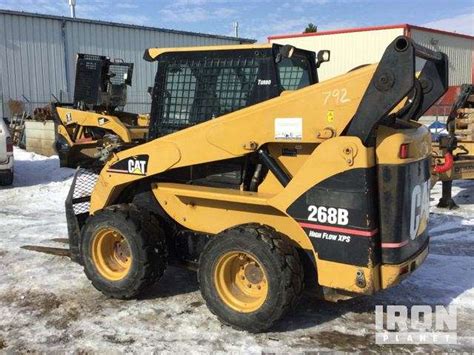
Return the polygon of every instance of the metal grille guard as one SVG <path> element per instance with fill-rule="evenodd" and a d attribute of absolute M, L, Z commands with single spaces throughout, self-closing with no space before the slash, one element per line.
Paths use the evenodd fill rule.
<path fill-rule="evenodd" d="M 79 249 L 80 251 L 80 229 L 85 220 L 89 215 L 89 211 L 91 195 L 99 176 L 93 171 L 86 169 L 78 168 L 74 176 L 72 184 L 65 203 L 69 242 L 71 255 L 71 260 L 81 263 Z"/>

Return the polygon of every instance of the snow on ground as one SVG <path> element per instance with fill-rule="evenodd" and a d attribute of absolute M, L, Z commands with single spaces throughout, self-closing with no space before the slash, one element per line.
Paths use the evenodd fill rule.
<path fill-rule="evenodd" d="M 282 321 L 269 333 L 254 335 L 222 325 L 207 309 L 199 292 L 195 274 L 185 270 L 170 268 L 148 299 L 133 301 L 119 301 L 106 298 L 92 287 L 79 266 L 67 258 L 20 249 L 22 245 L 30 244 L 59 247 L 68 247 L 54 239 L 68 237 L 63 206 L 73 173 L 72 169 L 59 168 L 58 157 L 47 158 L 16 149 L 15 181 L 13 187 L 0 189 L 0 349 L 23 351 L 84 351 L 147 352 L 156 351 L 196 353 L 214 351 L 220 352 L 227 351 L 256 353 L 265 352 L 290 352 L 316 350 L 413 352 L 411 351 L 472 351 L 474 334 L 474 207 L 474 181 L 461 181 L 454 183 L 453 192 L 460 209 L 453 211 L 441 210 L 435 207 L 441 191 L 440 183 L 432 191 L 430 231 L 432 236 L 431 252 L 426 262 L 410 277 L 399 285 L 372 297 L 363 297 L 337 304 L 333 304 L 306 297 L 296 310 Z M 381 347 L 374 344 L 374 312 L 376 304 L 435 305 L 456 305 L 458 309 L 458 345 L 430 346 Z"/>

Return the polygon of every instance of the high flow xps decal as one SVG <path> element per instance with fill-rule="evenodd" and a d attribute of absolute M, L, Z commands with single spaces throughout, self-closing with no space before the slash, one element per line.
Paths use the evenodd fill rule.
<path fill-rule="evenodd" d="M 379 260 L 379 256 L 375 253 L 376 246 L 379 242 L 378 221 L 376 206 L 377 201 L 375 171 L 374 167 L 366 169 L 354 169 L 335 175 L 319 183 L 302 195 L 288 208 L 287 212 L 298 221 L 299 225 L 303 228 L 314 246 L 319 258 L 332 261 L 361 266 L 367 266 L 370 262 L 375 263 Z"/>
<path fill-rule="evenodd" d="M 149 156 L 147 155 L 140 155 L 130 158 L 121 160 L 118 162 L 110 166 L 110 168 L 106 171 L 110 172 L 138 175 L 146 175 Z"/>

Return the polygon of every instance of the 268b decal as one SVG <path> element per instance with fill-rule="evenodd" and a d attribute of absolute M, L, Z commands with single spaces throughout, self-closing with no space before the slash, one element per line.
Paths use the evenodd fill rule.
<path fill-rule="evenodd" d="M 349 222 L 348 213 L 349 215 L 348 209 L 321 206 L 319 207 L 312 205 L 308 206 L 308 210 L 310 213 L 307 220 L 314 222 L 334 224 L 343 225 L 347 225 Z"/>
<path fill-rule="evenodd" d="M 375 168 L 362 169 L 352 169 L 333 176 L 315 185 L 300 196 L 290 205 L 287 211 L 297 222 L 306 233 L 318 254 L 319 259 L 361 266 L 378 263 L 379 255 L 375 253 L 376 245 L 379 241 L 378 219 L 376 205 L 377 199 Z"/>

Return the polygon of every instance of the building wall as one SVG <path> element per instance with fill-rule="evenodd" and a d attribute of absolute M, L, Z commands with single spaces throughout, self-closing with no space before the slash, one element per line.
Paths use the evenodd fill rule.
<path fill-rule="evenodd" d="M 345 73 L 359 65 L 375 63 L 379 61 L 387 45 L 396 37 L 403 34 L 403 28 L 395 28 L 375 31 L 366 31 L 343 33 L 339 33 L 327 35 L 320 35 L 285 38 L 270 39 L 271 43 L 286 44 L 290 44 L 297 47 L 317 52 L 318 50 L 328 49 L 332 52 L 330 62 L 322 64 L 319 70 L 319 76 L 320 80 L 326 80 Z"/>
<path fill-rule="evenodd" d="M 452 36 L 440 33 L 415 29 L 410 29 L 410 37 L 419 44 L 431 49 L 444 52 L 449 57 L 449 86 L 459 86 L 465 83 L 469 83 L 472 79 L 472 75 L 473 71 L 472 62 L 474 47 L 474 40 L 468 38 L 456 36 Z"/>
<path fill-rule="evenodd" d="M 22 100 L 25 96 L 34 106 L 52 101 L 51 94 L 60 95 L 60 91 L 67 91 L 63 41 L 61 37 L 61 22 L 56 20 L 25 16 L 16 16 L 0 14 L 0 50 L 2 93 L 4 114 L 8 115 L 7 100 L 12 99 Z"/>
<path fill-rule="evenodd" d="M 456 87 L 464 83 L 473 82 L 473 64 L 474 38 L 467 36 L 460 36 L 434 31 L 429 31 L 409 25 L 405 27 L 401 25 L 396 28 L 370 30 L 353 30 L 348 32 L 320 33 L 315 35 L 291 36 L 287 38 L 269 37 L 271 42 L 283 44 L 289 44 L 314 51 L 325 49 L 331 50 L 331 61 L 322 65 L 320 69 L 320 78 L 324 80 L 342 74 L 359 65 L 378 62 L 388 44 L 396 37 L 405 33 L 405 28 L 408 28 L 408 35 L 420 44 L 432 49 L 442 51 L 448 55 L 450 72 L 449 82 L 450 86 Z M 418 66 L 424 63 L 420 59 Z M 457 91 L 452 88 L 452 92 Z"/>
<path fill-rule="evenodd" d="M 103 55 L 124 60 L 135 64 L 132 85 L 128 92 L 128 104 L 125 109 L 132 112 L 148 112 L 150 99 L 146 89 L 153 84 L 157 63 L 149 63 L 141 59 L 146 48 L 153 47 L 171 47 L 205 45 L 237 44 L 243 42 L 254 42 L 249 40 L 168 30 L 164 30 L 94 21 L 20 13 L 0 9 L 0 110 L 5 116 L 9 116 L 8 99 L 25 100 L 22 96 L 31 101 L 31 108 L 45 105 L 53 100 L 52 94 L 62 101 L 72 101 L 74 85 L 76 53 L 83 53 Z"/>

